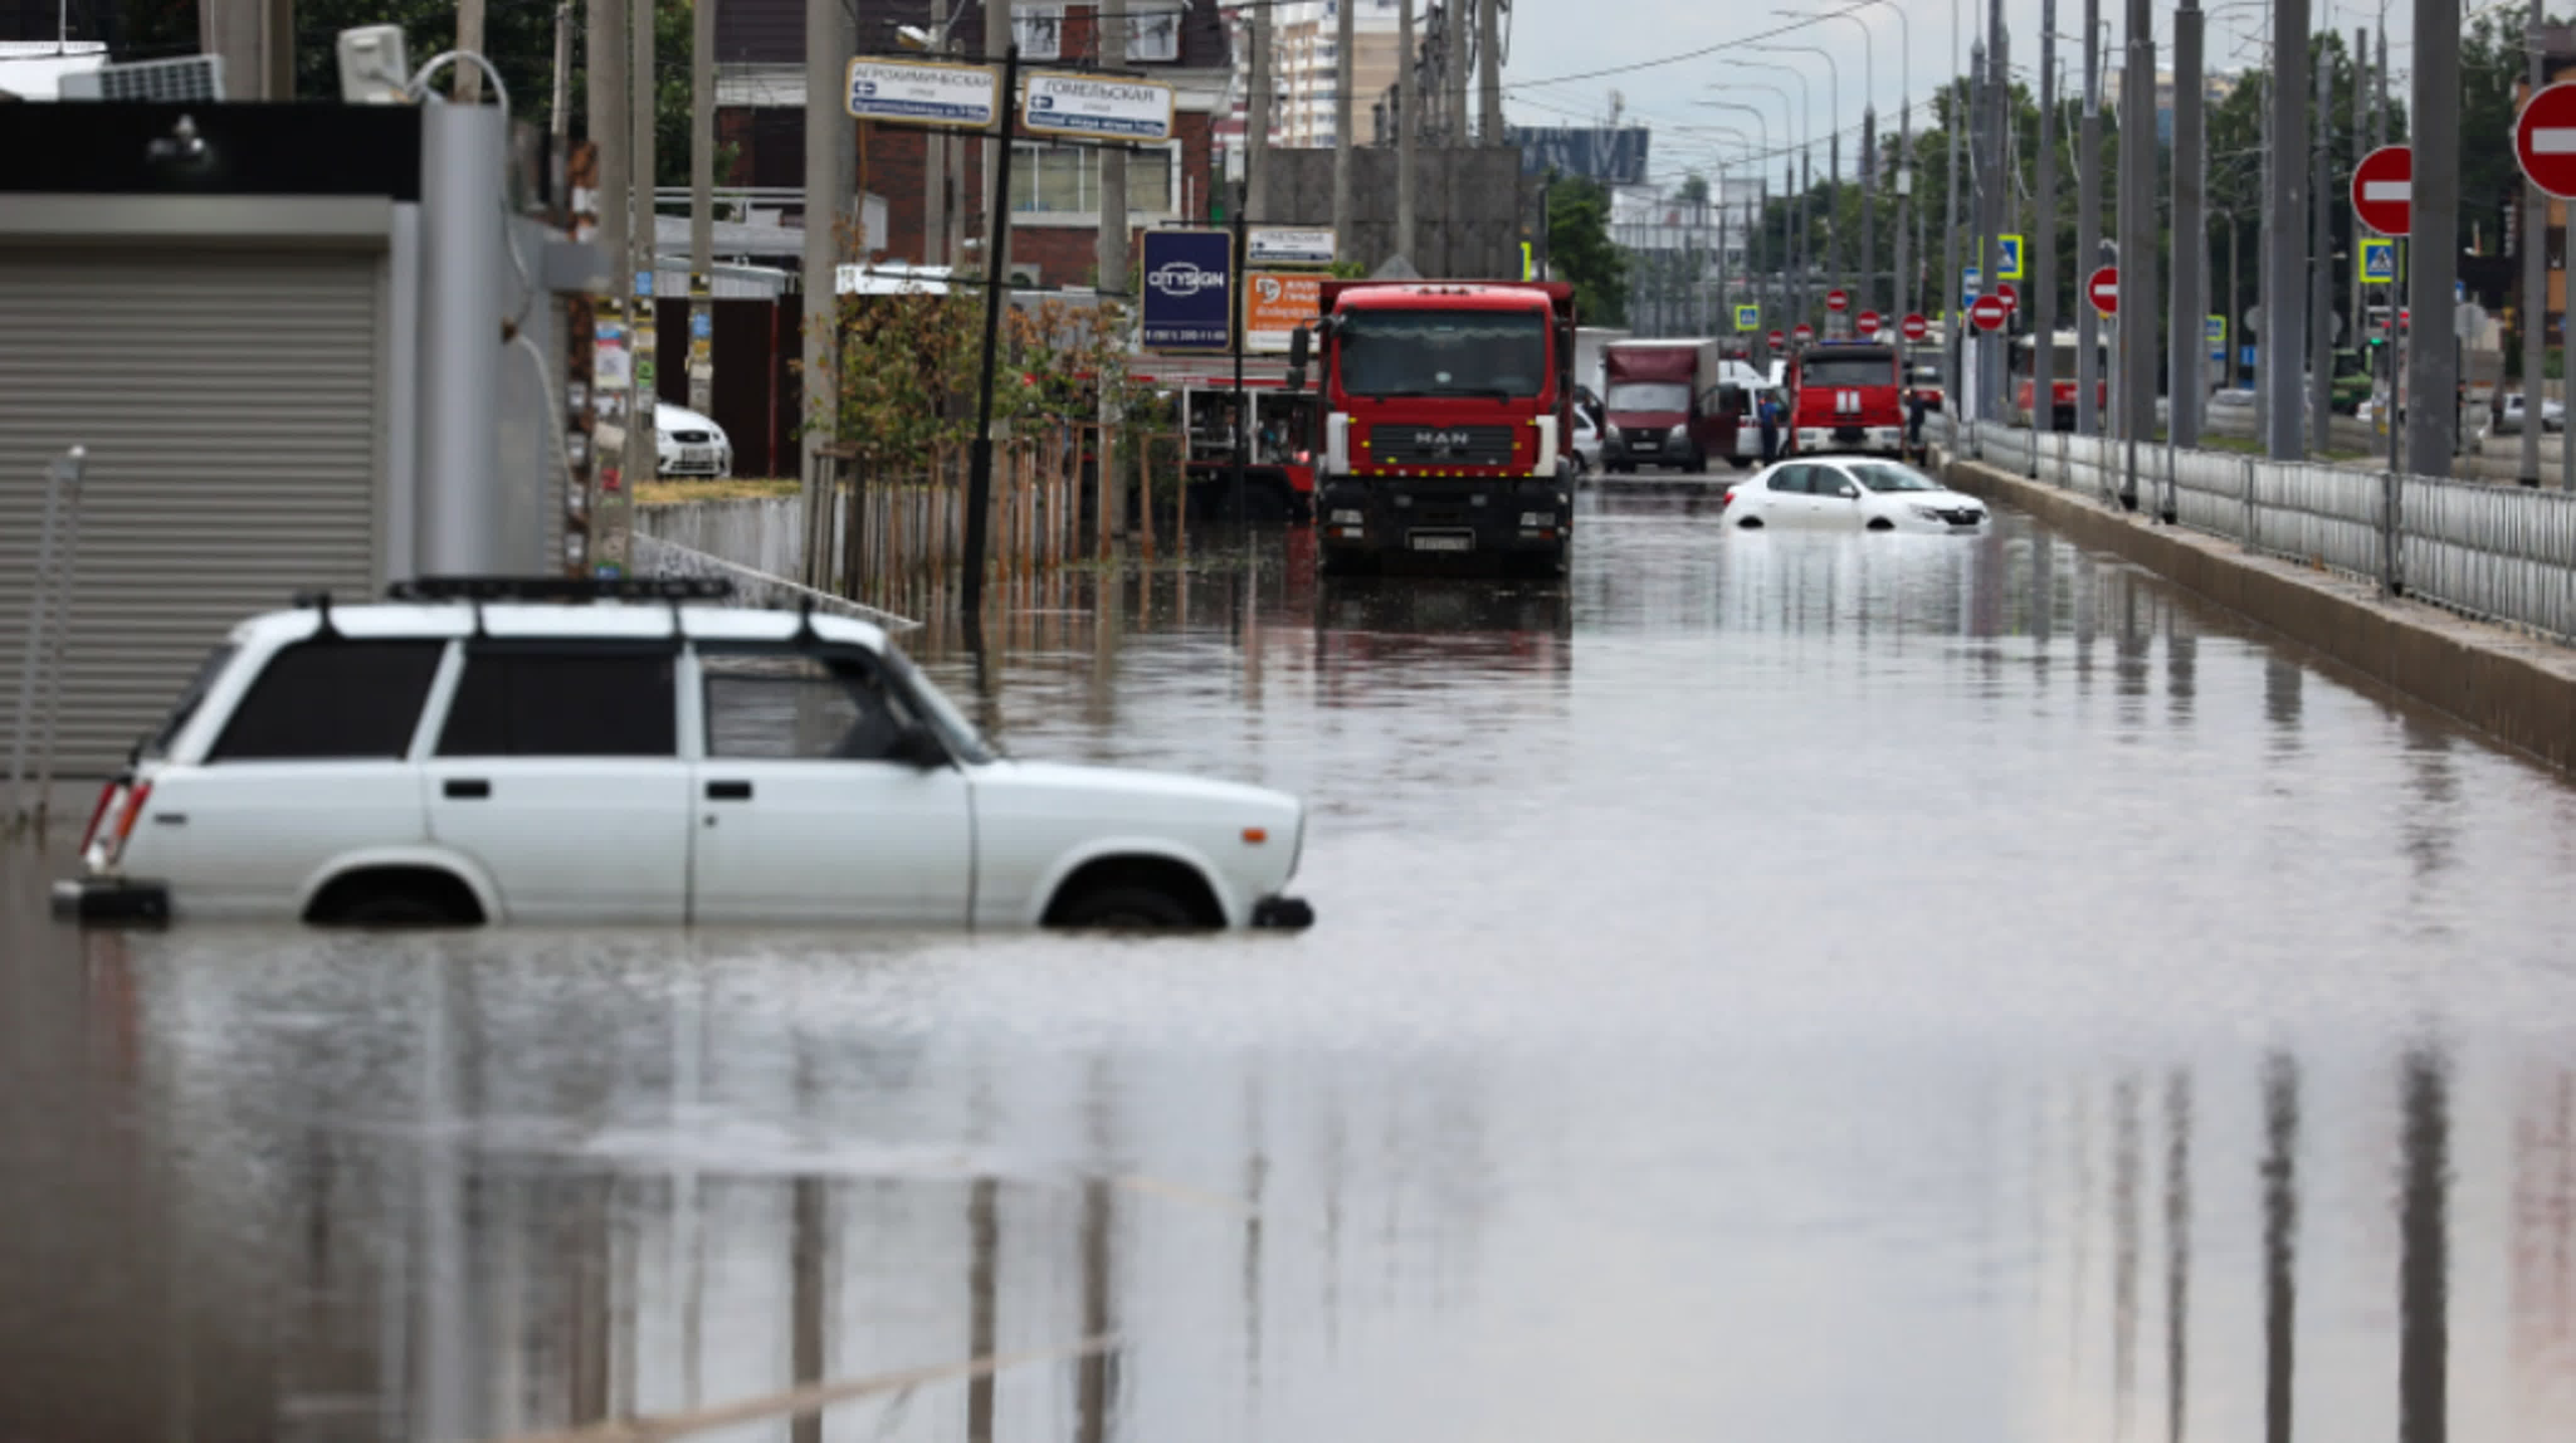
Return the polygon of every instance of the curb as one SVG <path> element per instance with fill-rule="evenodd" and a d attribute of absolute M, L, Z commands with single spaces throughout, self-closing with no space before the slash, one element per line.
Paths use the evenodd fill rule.
<path fill-rule="evenodd" d="M 2380 598 L 2374 585 L 2246 550 L 2235 543 L 2109 508 L 2085 496 L 2008 474 L 1984 463 L 1944 457 L 1939 471 L 1953 488 L 2028 512 L 2081 545 L 2113 553 L 2561 770 L 2576 770 L 2576 651 L 2494 624 L 2470 620 L 2420 602 Z"/>

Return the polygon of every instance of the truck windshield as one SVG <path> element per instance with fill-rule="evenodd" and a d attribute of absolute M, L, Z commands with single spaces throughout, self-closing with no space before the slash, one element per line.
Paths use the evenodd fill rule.
<path fill-rule="evenodd" d="M 1535 314 L 1480 311 L 1362 311 L 1346 312 L 1340 339 L 1340 382 L 1347 394 L 1370 396 L 1485 396 L 1504 399 L 1541 395 L 1547 380 L 1546 330 L 1543 318 Z"/>
<path fill-rule="evenodd" d="M 1885 355 L 1876 356 L 1810 357 L 1802 367 L 1801 384 L 1808 387 L 1882 387 L 1895 385 L 1897 381 L 1895 364 Z"/>
<path fill-rule="evenodd" d="M 1631 413 L 1681 412 L 1689 408 L 1689 387 L 1679 382 L 1633 382 L 1616 384 L 1608 388 L 1608 407 L 1612 412 Z"/>

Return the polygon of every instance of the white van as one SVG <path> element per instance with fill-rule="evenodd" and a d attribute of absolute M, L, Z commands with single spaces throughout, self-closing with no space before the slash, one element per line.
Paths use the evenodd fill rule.
<path fill-rule="evenodd" d="M 808 923 L 1155 928 L 1307 926 L 1312 909 L 1282 894 L 1303 849 L 1304 807 L 1276 791 L 1170 775 L 1004 759 L 876 627 L 850 618 L 711 605 L 723 583 L 461 579 L 397 585 L 393 604 L 334 607 L 325 596 L 241 623 L 99 802 L 82 846 L 84 876 L 57 886 L 56 912 L 88 920 L 263 919 L 349 925 L 520 923 Z"/>

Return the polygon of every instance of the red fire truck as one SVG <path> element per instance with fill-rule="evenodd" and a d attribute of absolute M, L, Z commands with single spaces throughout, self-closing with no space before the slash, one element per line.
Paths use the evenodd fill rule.
<path fill-rule="evenodd" d="M 1791 446 L 1796 453 L 1863 452 L 1902 456 L 1906 422 L 1902 371 L 1897 347 L 1886 343 L 1829 341 L 1813 344 L 1796 356 L 1790 368 Z"/>
<path fill-rule="evenodd" d="M 1326 281 L 1320 289 L 1320 419 L 1322 464 L 1317 503 L 1323 562 L 1332 570 L 1375 569 L 1392 560 L 1420 560 L 1561 573 L 1568 557 L 1575 486 L 1571 456 L 1574 332 L 1573 286 L 1559 282 Z M 1291 360 L 1292 387 L 1307 349 L 1301 341 Z"/>

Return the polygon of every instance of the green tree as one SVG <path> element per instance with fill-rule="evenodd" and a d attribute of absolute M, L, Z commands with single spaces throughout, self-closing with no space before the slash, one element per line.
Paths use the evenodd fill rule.
<path fill-rule="evenodd" d="M 1626 323 L 1629 259 L 1612 241 L 1609 228 L 1610 198 L 1604 188 L 1592 179 L 1555 176 L 1548 191 L 1548 255 L 1552 272 L 1575 285 L 1578 315 L 1585 323 L 1614 326 Z"/>

